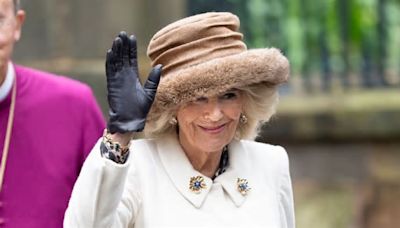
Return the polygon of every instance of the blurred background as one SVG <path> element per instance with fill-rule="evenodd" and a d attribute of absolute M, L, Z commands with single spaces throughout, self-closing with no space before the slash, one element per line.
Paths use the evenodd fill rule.
<path fill-rule="evenodd" d="M 400 228 L 400 24 L 400 0 L 326 0 L 322 1 L 300 0 L 112 0 L 81 1 L 77 0 L 22 0 L 23 7 L 27 13 L 22 39 L 17 45 L 14 56 L 15 63 L 21 64 L 75 78 L 88 84 L 92 87 L 105 114 L 107 109 L 104 69 L 104 56 L 115 36 L 122 30 L 135 34 L 138 39 L 141 76 L 147 76 L 150 64 L 145 52 L 151 36 L 162 27 L 185 16 L 208 11 L 231 11 L 241 18 L 241 30 L 245 35 L 245 40 L 249 48 L 276 46 L 287 55 L 291 63 L 291 79 L 281 90 L 281 103 L 277 115 L 267 124 L 263 126 L 259 141 L 283 145 L 289 153 L 295 196 L 297 228 Z"/>

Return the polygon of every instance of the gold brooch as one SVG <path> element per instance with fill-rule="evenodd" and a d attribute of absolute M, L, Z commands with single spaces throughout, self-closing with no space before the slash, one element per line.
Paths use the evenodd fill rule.
<path fill-rule="evenodd" d="M 197 176 L 195 177 L 191 177 L 189 186 L 190 190 L 197 194 L 201 192 L 202 189 L 206 188 L 206 183 L 204 182 L 204 178 L 201 176 Z"/>
<path fill-rule="evenodd" d="M 252 189 L 249 187 L 247 179 L 243 179 L 239 178 L 237 180 L 237 188 L 240 193 L 244 196 L 247 195 L 248 191 Z"/>

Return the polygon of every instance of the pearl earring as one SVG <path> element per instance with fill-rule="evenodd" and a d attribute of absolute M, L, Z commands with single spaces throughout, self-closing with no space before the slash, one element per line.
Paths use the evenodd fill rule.
<path fill-rule="evenodd" d="M 177 121 L 176 117 L 172 117 L 169 121 L 170 124 L 173 125 L 177 125 L 178 121 Z"/>
<path fill-rule="evenodd" d="M 239 123 L 246 124 L 248 120 L 246 116 L 242 113 L 241 112 L 239 120 L 241 122 Z"/>

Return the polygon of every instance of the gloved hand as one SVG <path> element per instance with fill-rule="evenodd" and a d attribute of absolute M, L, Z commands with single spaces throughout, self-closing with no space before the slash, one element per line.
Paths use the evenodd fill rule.
<path fill-rule="evenodd" d="M 129 38 L 125 32 L 120 32 L 114 41 L 110 50 L 108 50 L 106 60 L 106 69 L 109 111 L 109 120 L 107 126 L 110 133 L 140 132 L 144 129 L 146 118 L 149 111 L 154 100 L 156 92 L 160 79 L 162 65 L 155 66 L 150 73 L 143 87 L 140 82 L 138 72 L 136 39 L 132 34 Z"/>

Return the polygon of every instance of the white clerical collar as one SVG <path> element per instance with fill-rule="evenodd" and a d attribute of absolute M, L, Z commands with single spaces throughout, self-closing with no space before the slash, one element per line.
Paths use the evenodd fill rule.
<path fill-rule="evenodd" d="M 8 62 L 8 68 L 6 76 L 4 81 L 3 84 L 0 85 L 0 102 L 4 100 L 10 92 L 12 88 L 13 83 L 15 76 L 15 71 L 12 63 L 10 62 Z"/>

